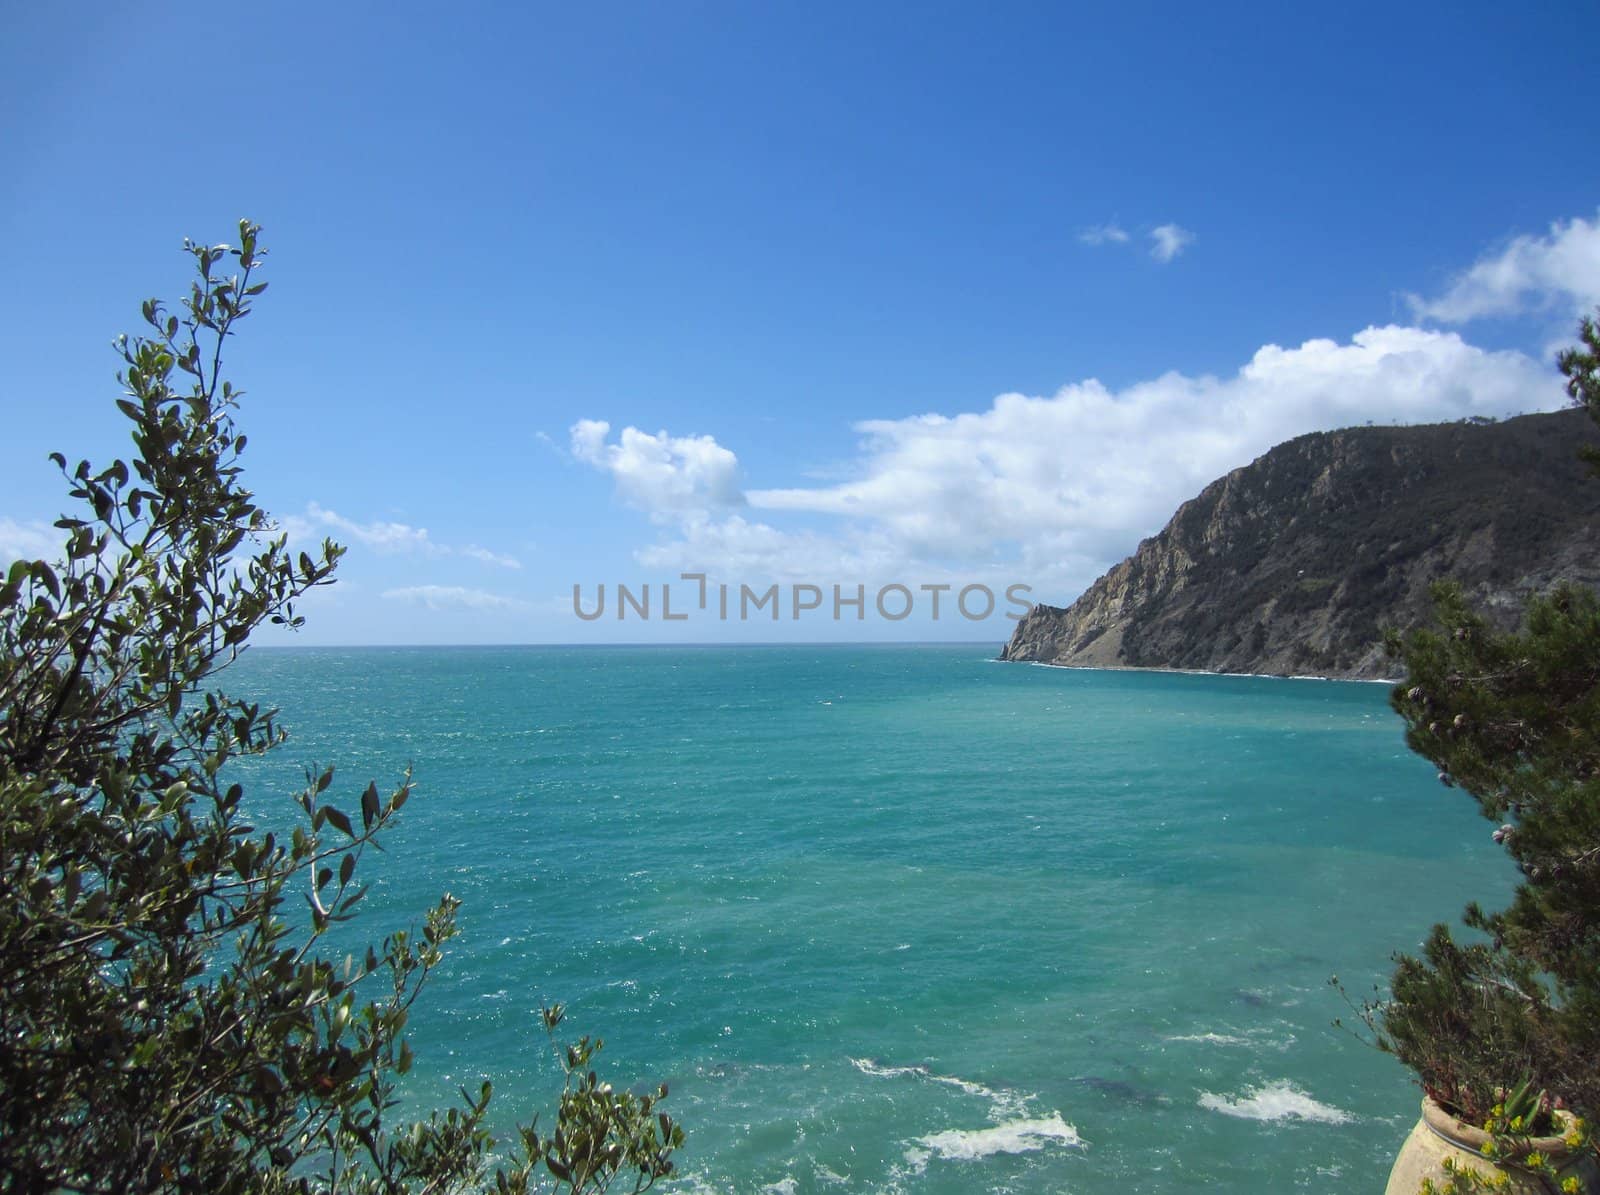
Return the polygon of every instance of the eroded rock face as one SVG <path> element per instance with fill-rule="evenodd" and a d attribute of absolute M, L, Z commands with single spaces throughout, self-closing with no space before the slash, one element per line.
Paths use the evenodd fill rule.
<path fill-rule="evenodd" d="M 1267 674 L 1378 678 L 1395 670 L 1382 651 L 1382 627 L 1410 628 L 1428 620 L 1432 582 L 1454 577 L 1478 605 L 1504 627 L 1514 626 L 1526 597 L 1563 579 L 1600 589 L 1600 481 L 1577 456 L 1578 445 L 1600 439 L 1584 412 L 1565 411 L 1484 425 L 1465 423 L 1402 428 L 1357 428 L 1296 438 L 1213 483 L 1177 511 L 1166 527 L 1098 580 L 1069 607 L 1038 606 L 1018 624 L 1000 658 L 1078 666 L 1156 667 Z"/>

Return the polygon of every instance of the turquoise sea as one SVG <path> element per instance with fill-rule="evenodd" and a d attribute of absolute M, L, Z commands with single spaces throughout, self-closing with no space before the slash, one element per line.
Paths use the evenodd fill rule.
<path fill-rule="evenodd" d="M 373 940 L 415 919 L 445 890 L 463 899 L 462 935 L 412 1021 L 419 1060 L 412 1091 L 433 1101 L 493 1079 L 500 1125 L 550 1108 L 559 1077 L 534 1014 L 543 1002 L 564 1001 L 570 1031 L 604 1037 L 603 1069 L 618 1083 L 666 1082 L 689 1137 L 672 1190 L 688 1192 L 1042 1192 L 1380 1190 L 1395 1149 L 1415 1118 L 1418 1094 L 1400 1066 L 1331 1023 L 1350 1012 L 1327 980 L 1336 973 L 1357 998 L 1387 975 L 1387 960 L 1472 899 L 1501 900 L 1513 877 L 1468 800 L 1406 751 L 1383 685 L 1057 669 L 993 663 L 993 646 L 253 650 L 226 677 L 230 692 L 279 705 L 291 742 L 245 772 L 259 818 L 272 820 L 310 762 L 338 765 L 334 791 L 352 804 L 369 778 L 392 782 L 410 762 L 419 788 L 382 854 L 362 862 L 375 887 L 357 924 Z"/>

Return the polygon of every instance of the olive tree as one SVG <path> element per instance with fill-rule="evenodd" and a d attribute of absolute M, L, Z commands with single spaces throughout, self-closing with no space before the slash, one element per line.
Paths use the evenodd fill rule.
<path fill-rule="evenodd" d="M 18 1192 L 604 1190 L 616 1180 L 639 1190 L 670 1172 L 683 1133 L 657 1106 L 665 1088 L 641 1095 L 613 1089 L 588 1068 L 597 1040 L 557 1049 L 566 1079 L 550 1134 L 528 1127 L 491 1168 L 487 1084 L 457 1107 L 403 1119 L 395 1083 L 413 1064 L 404 1031 L 409 1013 L 454 932 L 457 902 L 446 894 L 416 925 L 339 961 L 329 957 L 328 930 L 351 918 L 362 895 L 357 865 L 406 804 L 411 781 L 336 805 L 331 769 L 309 775 L 277 834 L 251 826 L 229 760 L 269 751 L 284 738 L 273 711 L 219 692 L 217 678 L 264 622 L 299 625 L 298 600 L 331 580 L 343 549 L 326 541 L 316 556 L 293 552 L 241 479 L 245 437 L 234 424 L 241 392 L 223 378 L 223 348 L 263 289 L 258 227 L 241 222 L 237 247 L 185 244 L 198 273 L 176 311 L 146 301 L 144 334 L 117 340 L 134 453 L 101 467 L 53 456 L 77 505 L 58 522 L 64 541 L 58 560 L 17 560 L 0 579 L 0 1189 Z M 560 1007 L 543 1010 L 541 1028 L 554 1038 Z"/>

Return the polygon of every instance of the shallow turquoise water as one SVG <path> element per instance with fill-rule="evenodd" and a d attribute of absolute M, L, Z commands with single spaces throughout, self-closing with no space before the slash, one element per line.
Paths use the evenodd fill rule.
<path fill-rule="evenodd" d="M 982 1191 L 1379 1190 L 1418 1096 L 1400 1067 L 1330 1024 L 1349 1011 L 1326 981 L 1336 972 L 1357 996 L 1387 975 L 1387 959 L 1474 897 L 1493 903 L 1511 890 L 1511 874 L 1469 802 L 1407 751 L 1381 685 L 1062 670 L 992 663 L 988 647 L 844 647 L 255 650 L 228 677 L 230 690 L 279 705 L 292 741 L 249 773 L 254 808 L 268 820 L 309 762 L 335 763 L 345 798 L 414 764 L 419 789 L 383 855 L 362 864 L 375 886 L 358 926 L 374 939 L 416 917 L 446 889 L 465 901 L 450 961 L 414 1017 L 417 1095 L 432 1099 L 492 1078 L 502 1124 L 548 1107 L 558 1079 L 534 1015 L 542 1002 L 564 1001 L 570 1030 L 606 1038 L 605 1069 L 619 1082 L 667 1080 L 690 1141 L 681 1158 L 681 1191 Z"/>

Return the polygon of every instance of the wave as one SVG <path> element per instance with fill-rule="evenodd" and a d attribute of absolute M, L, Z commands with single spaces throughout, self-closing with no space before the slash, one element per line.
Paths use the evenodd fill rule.
<path fill-rule="evenodd" d="M 948 1130 L 916 1138 L 916 1142 L 930 1150 L 938 1157 L 955 1160 L 977 1160 L 1000 1154 L 1017 1154 L 1037 1151 L 1050 1144 L 1081 1148 L 1083 1142 L 1076 1128 L 1063 1120 L 1058 1112 L 1046 1118 L 1013 1121 L 980 1129 L 964 1130 Z"/>
<path fill-rule="evenodd" d="M 1166 1036 L 1163 1040 L 1170 1042 L 1180 1042 L 1205 1043 L 1223 1045 L 1251 1045 L 1249 1038 L 1230 1034 L 1222 1034 L 1211 1032 L 1197 1034 L 1175 1035 Z"/>
<path fill-rule="evenodd" d="M 891 1078 L 908 1076 L 954 1088 L 972 1096 L 990 1101 L 994 1108 L 995 1118 L 1020 1113 L 1033 1096 L 1008 1090 L 995 1090 L 975 1081 L 935 1073 L 925 1065 L 897 1066 L 883 1065 L 871 1059 L 860 1059 L 851 1057 L 850 1061 L 859 1071 L 870 1076 Z"/>
<path fill-rule="evenodd" d="M 1257 1050 L 1272 1049 L 1281 1053 L 1289 1049 L 1298 1040 L 1293 1033 L 1276 1034 L 1274 1030 L 1265 1028 L 1252 1028 L 1239 1033 L 1210 1031 L 1198 1033 L 1165 1035 L 1161 1040 L 1171 1043 L 1189 1043 L 1233 1047 L 1250 1047 Z"/>
<path fill-rule="evenodd" d="M 727 1195 L 726 1191 L 715 1188 L 703 1174 L 676 1172 L 670 1182 L 670 1190 L 676 1195 Z"/>
<path fill-rule="evenodd" d="M 979 1083 L 952 1076 L 939 1075 L 924 1065 L 896 1066 L 883 1065 L 870 1059 L 850 1058 L 850 1062 L 862 1073 L 877 1077 L 894 1077 L 911 1076 L 953 1087 L 975 1096 L 992 1099 L 1002 1099 L 1001 1094 Z"/>
<path fill-rule="evenodd" d="M 1293 1119 L 1328 1124 L 1344 1124 L 1354 1119 L 1350 1113 L 1319 1101 L 1286 1080 L 1249 1088 L 1242 1096 L 1231 1098 L 1210 1092 L 1201 1092 L 1198 1102 L 1201 1107 L 1237 1118 L 1273 1122 Z"/>
<path fill-rule="evenodd" d="M 989 1102 L 992 1125 L 971 1129 L 948 1129 L 917 1137 L 908 1142 L 904 1157 L 915 1175 L 921 1175 L 931 1157 L 962 1161 L 977 1160 L 1001 1154 L 1018 1154 L 1038 1151 L 1050 1145 L 1082 1148 L 1085 1144 L 1075 1127 L 1064 1120 L 1059 1111 L 1051 1111 L 1048 1116 L 1029 1115 L 1028 1106 L 1037 1096 L 1006 1089 L 993 1089 L 975 1081 L 937 1073 L 923 1065 L 889 1066 L 870 1059 L 850 1058 L 850 1063 L 865 1075 L 888 1078 L 908 1077 L 947 1086 Z"/>

